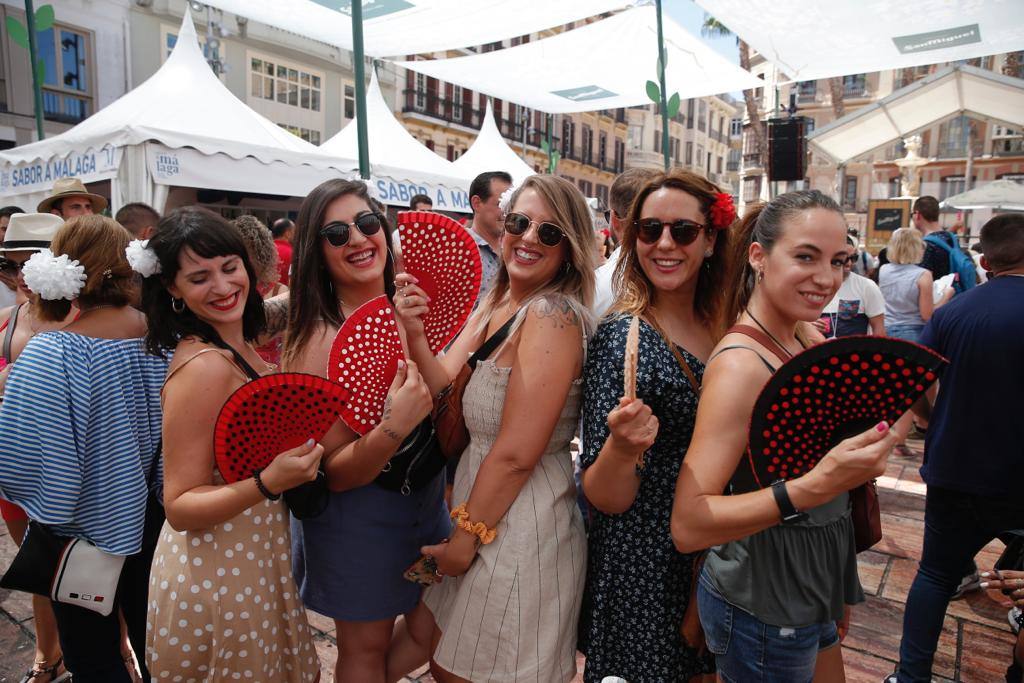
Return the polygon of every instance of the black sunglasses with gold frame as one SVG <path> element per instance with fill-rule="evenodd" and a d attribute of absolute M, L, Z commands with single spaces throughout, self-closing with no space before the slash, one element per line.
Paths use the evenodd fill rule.
<path fill-rule="evenodd" d="M 382 218 L 379 214 L 372 212 L 365 212 L 356 216 L 352 224 L 341 221 L 332 221 L 319 230 L 319 235 L 327 240 L 333 247 L 343 247 L 350 241 L 352 227 L 356 228 L 365 236 L 375 235 L 382 228 Z"/>
<path fill-rule="evenodd" d="M 670 234 L 675 243 L 681 246 L 692 244 L 700 233 L 706 229 L 705 225 L 686 219 L 681 219 L 671 222 L 664 222 L 657 218 L 652 217 L 638 220 L 634 222 L 637 232 L 637 239 L 646 244 L 654 244 L 661 239 L 665 227 L 669 228 Z"/>

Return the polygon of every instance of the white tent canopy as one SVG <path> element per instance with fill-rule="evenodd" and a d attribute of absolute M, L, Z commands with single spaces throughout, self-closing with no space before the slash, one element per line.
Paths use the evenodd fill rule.
<path fill-rule="evenodd" d="M 374 71 L 367 90 L 367 126 L 368 148 L 371 171 L 371 189 L 382 203 L 397 205 L 407 205 L 414 194 L 428 194 L 434 202 L 435 209 L 442 210 L 469 211 L 467 189 L 470 181 L 451 164 L 417 141 L 395 117 L 383 97 Z M 320 145 L 321 152 L 345 158 L 358 158 L 357 120 L 353 119 L 338 133 Z"/>
<path fill-rule="evenodd" d="M 656 12 L 654 6 L 641 6 L 557 35 L 511 48 L 477 55 L 438 60 L 396 62 L 400 66 L 496 97 L 549 113 L 567 113 L 633 106 L 651 102 L 645 90 L 648 79 L 657 81 L 656 63 L 658 58 Z M 666 16 L 664 20 L 665 47 L 668 54 L 666 74 L 667 93 L 678 92 L 683 99 L 758 87 L 764 83 L 727 60 Z"/>
<path fill-rule="evenodd" d="M 988 183 L 959 194 L 949 197 L 942 202 L 942 206 L 965 210 L 970 209 L 993 209 L 1011 211 L 1024 211 L 1024 185 L 1011 180 L 999 179 Z"/>
<path fill-rule="evenodd" d="M 999 122 L 1012 127 L 1024 127 L 1024 80 L 969 66 L 948 67 L 895 92 L 883 99 L 863 107 L 813 132 L 807 139 L 812 145 L 838 163 L 843 163 L 903 138 L 951 117 L 963 114 L 977 118 Z"/>
<path fill-rule="evenodd" d="M 365 0 L 363 4 L 364 44 L 366 55 L 387 56 L 415 54 L 480 45 L 555 27 L 583 18 L 626 6 L 631 0 Z M 350 2 L 341 0 L 204 0 L 211 6 L 278 28 L 348 50 L 353 48 Z"/>
<path fill-rule="evenodd" d="M 808 2 L 801 0 L 695 0 L 704 10 L 765 57 L 793 80 L 801 81 L 960 60 L 1024 49 L 1024 3 L 1019 0 L 869 0 L 829 0 L 825 2 Z"/>
<path fill-rule="evenodd" d="M 199 48 L 191 16 L 185 15 L 174 51 L 156 73 L 145 82 L 73 128 L 56 136 L 0 153 L 0 195 L 15 195 L 25 205 L 46 195 L 58 177 L 77 176 L 85 182 L 113 179 L 113 209 L 128 201 L 148 201 L 160 209 L 167 192 L 151 185 L 174 185 L 302 195 L 324 178 L 350 173 L 357 162 L 328 155 L 261 116 L 237 99 L 213 74 Z"/>
<path fill-rule="evenodd" d="M 506 142 L 499 131 L 494 119 L 491 102 L 488 100 L 482 125 L 477 137 L 469 149 L 452 164 L 462 175 L 473 177 L 488 171 L 504 171 L 510 174 L 516 186 L 535 172 Z"/>

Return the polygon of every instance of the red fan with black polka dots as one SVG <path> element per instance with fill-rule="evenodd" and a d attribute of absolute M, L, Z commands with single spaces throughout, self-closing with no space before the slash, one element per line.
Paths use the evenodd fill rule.
<path fill-rule="evenodd" d="M 231 483 L 251 477 L 256 470 L 265 468 L 281 453 L 301 445 L 311 438 L 319 442 L 338 418 L 347 403 L 347 391 L 342 387 L 321 377 L 302 373 L 283 373 L 270 375 L 248 382 L 233 393 L 222 407 L 215 426 L 214 437 L 215 462 L 225 482 Z"/>
<path fill-rule="evenodd" d="M 754 407 L 750 430 L 748 458 L 755 479 L 762 488 L 777 480 L 797 478 L 812 469 L 824 455 L 842 440 L 860 433 L 883 421 L 893 424 L 935 382 L 947 361 L 930 349 L 902 340 L 871 336 L 851 336 L 828 341 L 803 351 L 780 367 L 763 389 Z"/>
<path fill-rule="evenodd" d="M 336 336 L 329 354 L 327 375 L 330 380 L 338 383 L 348 391 L 350 399 L 341 414 L 342 421 L 358 434 L 365 434 L 380 422 L 386 396 L 397 371 L 397 364 L 404 356 L 398 325 L 391 303 L 386 296 L 382 295 L 363 304 L 346 319 Z"/>
<path fill-rule="evenodd" d="M 404 271 L 417 278 L 419 285 L 431 299 L 428 314 L 422 319 L 429 346 L 433 353 L 439 352 L 458 334 L 471 313 L 478 297 L 482 279 L 482 265 L 477 245 L 467 230 L 451 218 L 434 212 L 409 211 L 398 213 L 398 227 Z"/>

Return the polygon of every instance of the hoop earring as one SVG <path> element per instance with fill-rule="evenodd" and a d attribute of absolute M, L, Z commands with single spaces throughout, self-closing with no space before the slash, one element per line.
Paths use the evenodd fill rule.
<path fill-rule="evenodd" d="M 570 274 L 573 269 L 572 263 L 567 260 L 562 263 L 561 269 L 562 273 L 566 275 Z"/>
<path fill-rule="evenodd" d="M 183 299 L 177 299 L 172 297 L 171 304 L 172 311 L 176 314 L 180 314 L 184 312 L 185 306 Z"/>

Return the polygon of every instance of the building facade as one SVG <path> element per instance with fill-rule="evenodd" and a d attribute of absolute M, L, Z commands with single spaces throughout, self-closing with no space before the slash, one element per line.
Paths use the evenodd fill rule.
<path fill-rule="evenodd" d="M 967 189 L 966 169 L 971 168 L 971 186 L 1005 178 L 1024 182 L 1024 132 L 965 116 L 959 116 L 933 125 L 920 132 L 922 143 L 920 155 L 930 161 L 921 168 L 921 195 L 933 195 L 941 200 Z M 818 189 L 838 198 L 852 226 L 864 227 L 869 200 L 892 198 L 900 195 L 899 170 L 894 161 L 906 154 L 901 140 L 847 163 L 841 171 L 834 162 L 809 147 L 804 181 L 793 183 L 769 183 L 758 154 L 750 121 L 744 110 L 741 200 L 746 203 L 802 186 Z M 945 67 L 947 63 L 845 76 L 833 88 L 829 78 L 793 83 L 760 55 L 753 53 L 750 72 L 765 80 L 765 86 L 755 91 L 761 125 L 774 114 L 782 117 L 789 108 L 798 116 L 806 117 L 808 133 L 837 119 L 836 95 L 841 99 L 840 112 L 849 114 Z M 959 62 L 1020 78 L 1024 76 L 1024 52 L 983 57 Z M 951 226 L 960 220 L 954 210 L 943 215 L 943 225 Z"/>
<path fill-rule="evenodd" d="M 732 133 L 733 121 L 738 113 L 738 105 L 729 97 L 724 95 L 689 99 L 682 102 L 678 114 L 669 121 L 669 148 L 671 164 L 702 175 L 734 195 L 738 192 L 738 165 L 733 157 L 734 142 Z M 656 104 L 632 107 L 628 110 L 629 132 L 626 166 L 661 169 L 665 166 L 662 151 L 662 120 Z"/>

